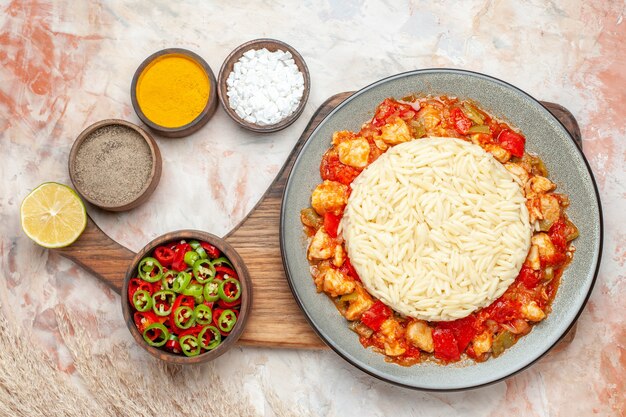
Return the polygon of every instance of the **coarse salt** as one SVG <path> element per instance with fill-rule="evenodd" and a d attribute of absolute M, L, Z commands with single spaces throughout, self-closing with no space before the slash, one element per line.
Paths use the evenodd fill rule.
<path fill-rule="evenodd" d="M 282 121 L 296 111 L 301 101 L 304 90 L 304 76 L 299 70 L 290 52 L 279 50 L 271 52 L 264 48 L 259 50 L 252 49 L 245 52 L 235 64 L 226 81 L 230 107 L 235 111 L 238 116 L 247 122 L 263 126 L 272 125 Z"/>

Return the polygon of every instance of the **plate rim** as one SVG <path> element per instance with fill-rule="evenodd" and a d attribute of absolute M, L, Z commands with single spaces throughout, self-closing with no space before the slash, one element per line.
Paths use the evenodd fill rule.
<path fill-rule="evenodd" d="M 494 384 L 509 378 L 527 369 L 544 357 L 565 337 L 577 322 L 587 304 L 595 286 L 601 265 L 604 239 L 604 221 L 602 205 L 598 186 L 592 169 L 581 147 L 577 145 L 571 134 L 559 119 L 552 114 L 541 102 L 523 90 L 511 84 L 496 77 L 474 71 L 450 68 L 426 68 L 398 73 L 378 80 L 356 91 L 338 105 L 320 121 L 300 148 L 292 165 L 289 169 L 288 177 L 282 193 L 281 202 L 279 232 L 279 239 L 282 263 L 284 268 L 289 288 L 297 304 L 310 326 L 322 341 L 344 360 L 361 371 L 379 380 L 398 386 L 414 390 L 433 392 L 455 392 L 476 389 Z M 398 78 L 402 78 L 412 75 L 430 73 L 447 73 L 486 79 L 498 83 L 520 94 L 539 106 L 545 112 L 566 132 L 583 161 L 592 184 L 596 201 L 598 205 L 599 238 L 598 251 L 595 268 L 589 288 L 582 303 L 570 324 L 547 349 L 531 361 L 508 374 L 479 384 L 468 384 L 467 386 L 451 388 L 433 388 L 406 384 L 375 373 L 362 366 L 337 348 L 328 340 L 314 324 L 295 289 L 288 266 L 288 262 L 285 249 L 285 200 L 293 178 L 292 173 L 303 154 L 304 149 L 321 128 L 325 121 L 339 111 L 355 98 L 377 86 Z"/>

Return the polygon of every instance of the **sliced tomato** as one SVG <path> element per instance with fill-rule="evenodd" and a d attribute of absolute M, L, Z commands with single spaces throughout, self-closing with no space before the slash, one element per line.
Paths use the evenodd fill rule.
<path fill-rule="evenodd" d="M 472 126 L 472 122 L 463 112 L 460 108 L 456 107 L 451 110 L 450 115 L 453 125 L 456 131 L 463 135 L 467 135 L 469 132 L 469 130 Z"/>
<path fill-rule="evenodd" d="M 324 214 L 324 228 L 329 235 L 333 238 L 336 238 L 338 235 L 338 229 L 342 216 L 333 214 L 333 213 L 328 212 Z"/>
<path fill-rule="evenodd" d="M 476 333 L 477 331 L 475 327 L 476 322 L 476 318 L 473 314 L 464 318 L 448 322 L 442 322 L 438 323 L 437 328 L 451 330 L 455 337 L 457 343 L 458 351 L 463 353 Z"/>
<path fill-rule="evenodd" d="M 391 122 L 396 116 L 406 120 L 414 117 L 416 113 L 415 109 L 409 104 L 399 102 L 393 99 L 387 98 L 377 107 L 376 112 L 372 120 L 372 125 L 379 127 Z"/>
<path fill-rule="evenodd" d="M 536 287 L 539 282 L 541 277 L 539 271 L 536 271 L 525 265 L 524 265 L 520 271 L 519 276 L 518 274 L 518 279 L 526 288 L 531 289 Z"/>
<path fill-rule="evenodd" d="M 384 304 L 378 299 L 369 309 L 362 314 L 361 318 L 361 322 L 373 330 L 378 331 L 381 327 L 382 324 L 387 318 L 391 316 L 391 310 Z"/>
<path fill-rule="evenodd" d="M 434 344 L 434 354 L 436 358 L 448 362 L 460 360 L 460 353 L 458 347 L 458 343 L 452 330 L 450 329 L 437 327 L 433 331 L 432 335 Z"/>
<path fill-rule="evenodd" d="M 497 137 L 501 147 L 506 150 L 510 152 L 514 156 L 519 157 L 523 157 L 525 145 L 525 137 L 508 129 L 503 129 Z"/>
<path fill-rule="evenodd" d="M 565 231 L 567 226 L 561 217 L 557 222 L 552 225 L 548 232 L 551 241 L 558 251 L 565 252 L 567 248 L 567 243 L 565 235 Z"/>
<path fill-rule="evenodd" d="M 348 186 L 360 173 L 360 171 L 350 166 L 341 163 L 336 149 L 332 148 L 323 156 L 320 166 L 320 174 L 323 180 L 336 181 Z"/>

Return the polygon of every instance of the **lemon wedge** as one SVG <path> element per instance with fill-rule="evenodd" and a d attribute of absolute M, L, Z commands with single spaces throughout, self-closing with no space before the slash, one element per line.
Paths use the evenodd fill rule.
<path fill-rule="evenodd" d="M 21 226 L 26 235 L 36 243 L 47 248 L 58 248 L 67 246 L 75 242 L 85 229 L 87 222 L 87 218 L 85 206 L 80 197 L 69 187 L 58 183 L 48 182 L 42 184 L 31 192 L 23 201 L 20 209 L 21 217 Z"/>

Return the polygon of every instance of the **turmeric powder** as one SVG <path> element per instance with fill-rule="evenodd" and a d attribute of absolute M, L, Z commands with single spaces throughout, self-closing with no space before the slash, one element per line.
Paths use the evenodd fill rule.
<path fill-rule="evenodd" d="M 201 114 L 207 104 L 211 87 L 208 75 L 201 65 L 188 56 L 177 54 L 170 54 L 159 57 L 149 64 L 142 72 L 139 77 L 136 88 L 136 95 L 139 106 L 146 117 L 157 125 L 168 128 L 175 128 L 183 126 L 191 122 Z"/>

